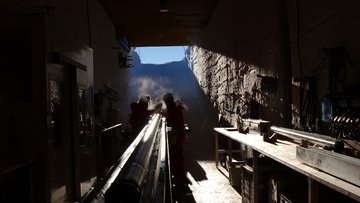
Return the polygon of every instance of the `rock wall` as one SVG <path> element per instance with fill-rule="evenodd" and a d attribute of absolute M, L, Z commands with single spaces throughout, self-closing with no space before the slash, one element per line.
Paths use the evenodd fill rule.
<path fill-rule="evenodd" d="M 242 118 L 261 118 L 265 119 L 275 115 L 280 115 L 275 111 L 278 99 L 276 95 L 277 90 L 276 77 L 266 72 L 257 66 L 237 61 L 228 57 L 202 48 L 197 46 L 191 46 L 187 52 L 187 57 L 190 69 L 192 70 L 205 94 L 211 102 L 214 108 L 218 110 L 231 125 L 236 125 L 236 120 L 239 116 Z M 262 110 L 265 107 L 269 109 L 269 113 Z"/>
<path fill-rule="evenodd" d="M 341 98 L 358 98 L 359 76 L 359 56 L 358 45 L 360 41 L 359 30 L 360 15 L 355 10 L 360 8 L 360 2 L 355 0 L 339 1 L 316 1 L 306 0 L 302 1 L 292 0 L 288 1 L 280 0 L 269 2 L 261 2 L 256 1 L 246 2 L 220 0 L 203 35 L 187 53 L 189 64 L 206 96 L 210 99 L 214 107 L 223 115 L 230 124 L 234 125 L 237 117 L 258 117 L 272 122 L 277 125 L 299 128 L 303 130 L 316 131 L 321 130 L 321 102 L 324 97 L 332 98 L 333 106 Z M 337 60 L 340 64 L 333 64 Z"/>

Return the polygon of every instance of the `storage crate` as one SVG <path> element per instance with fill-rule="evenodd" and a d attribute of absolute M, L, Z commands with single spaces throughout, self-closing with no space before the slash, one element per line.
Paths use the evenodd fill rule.
<path fill-rule="evenodd" d="M 268 185 L 268 203 L 276 203 L 280 202 L 289 203 L 301 203 L 307 201 L 307 178 L 301 174 L 293 171 L 288 170 L 286 171 L 282 171 L 281 173 L 271 174 L 269 178 Z"/>
<path fill-rule="evenodd" d="M 241 190 L 242 202 L 245 203 L 252 203 L 254 199 L 254 193 L 253 174 L 253 168 L 250 166 L 245 164 L 241 166 Z"/>
<path fill-rule="evenodd" d="M 229 178 L 230 184 L 234 187 L 240 187 L 241 183 L 241 168 L 244 163 L 245 165 L 245 161 L 239 161 L 235 159 L 232 159 L 232 161 L 230 161 L 228 155 L 226 158 L 226 166 L 229 173 Z"/>

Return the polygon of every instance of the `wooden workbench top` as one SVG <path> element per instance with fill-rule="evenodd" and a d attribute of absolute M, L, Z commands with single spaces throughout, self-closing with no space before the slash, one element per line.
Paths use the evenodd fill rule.
<path fill-rule="evenodd" d="M 318 182 L 343 194 L 360 202 L 360 187 L 359 187 L 328 174 L 318 170 L 318 169 L 309 166 L 302 163 L 296 159 L 296 144 L 291 142 L 277 139 L 277 142 L 273 143 L 264 142 L 263 137 L 258 134 L 252 133 L 245 134 L 239 133 L 236 129 L 232 128 L 214 128 L 215 131 L 219 133 L 236 141 L 249 146 L 253 149 L 282 164 Z"/>

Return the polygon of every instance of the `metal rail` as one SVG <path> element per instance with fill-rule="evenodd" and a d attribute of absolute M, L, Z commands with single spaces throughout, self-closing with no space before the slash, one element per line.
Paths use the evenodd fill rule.
<path fill-rule="evenodd" d="M 156 132 L 157 132 L 160 121 L 160 115 L 156 114 L 152 119 L 147 130 L 144 135 L 143 139 L 141 140 L 141 144 L 131 159 L 131 162 L 129 166 L 124 172 L 124 175 L 122 175 L 121 179 L 135 183 L 137 185 L 142 186 L 146 173 L 146 169 L 148 168 L 152 151 L 154 145 Z"/>
<path fill-rule="evenodd" d="M 149 124 L 142 130 L 138 136 L 125 152 L 121 158 L 115 174 L 113 175 L 113 179 L 108 187 L 106 191 L 105 198 L 106 202 L 139 202 L 141 195 L 141 190 L 145 180 L 150 162 L 155 141 L 156 136 L 158 132 L 159 128 L 158 128 L 162 117 L 158 114 L 154 114 L 149 122 Z"/>
<path fill-rule="evenodd" d="M 101 133 L 103 133 L 118 127 L 122 126 L 122 123 L 119 123 L 112 126 L 106 128 L 102 126 L 99 122 L 96 122 L 97 127 L 101 128 Z"/>
<path fill-rule="evenodd" d="M 158 158 L 159 164 L 158 173 L 158 178 L 155 180 L 153 194 L 154 198 L 154 202 L 160 203 L 163 202 L 173 202 L 172 199 L 172 194 L 170 164 L 170 160 L 168 148 L 168 133 L 167 129 L 166 120 L 165 118 L 162 118 L 162 120 L 160 136 L 159 157 Z"/>
<path fill-rule="evenodd" d="M 326 139 L 323 135 L 296 130 L 280 127 L 272 126 L 271 125 L 270 130 L 273 132 L 290 138 L 300 140 L 305 140 L 314 143 L 325 145 L 334 145 L 335 143 L 336 142 L 329 139 Z"/>

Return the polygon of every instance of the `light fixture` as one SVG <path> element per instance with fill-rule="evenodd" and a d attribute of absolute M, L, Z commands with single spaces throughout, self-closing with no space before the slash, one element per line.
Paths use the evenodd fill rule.
<path fill-rule="evenodd" d="M 167 4 L 167 0 L 160 0 L 160 12 L 163 13 L 168 12 Z"/>

